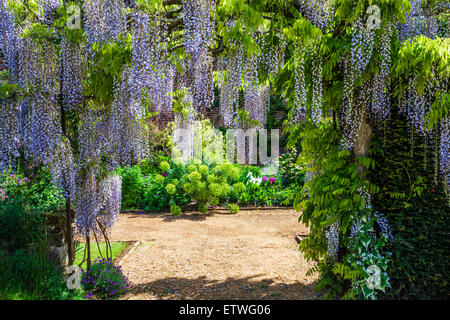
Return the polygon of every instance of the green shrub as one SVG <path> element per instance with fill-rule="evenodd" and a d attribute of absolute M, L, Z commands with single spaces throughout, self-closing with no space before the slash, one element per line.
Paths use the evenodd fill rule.
<path fill-rule="evenodd" d="M 120 173 L 124 182 L 123 193 L 123 208 L 140 208 L 147 211 L 161 211 L 169 209 L 174 204 L 182 206 L 196 200 L 200 211 L 205 211 L 204 206 L 216 206 L 221 204 L 234 203 L 264 205 L 280 205 L 287 202 L 283 205 L 292 205 L 293 199 L 286 201 L 290 194 L 295 194 L 294 189 L 280 188 L 280 179 L 273 177 L 265 177 L 266 181 L 259 184 L 250 183 L 250 173 L 259 175 L 260 171 L 259 167 L 237 165 L 233 164 L 220 164 L 216 165 L 198 164 L 179 165 L 161 156 L 162 162 L 154 163 L 156 170 L 145 169 L 154 173 L 143 176 L 139 167 L 121 169 Z"/>
<path fill-rule="evenodd" d="M 36 252 L 30 252 L 23 250 L 18 250 L 11 254 L 0 250 L 0 286 L 0 299 L 53 300 L 78 299 L 82 299 L 82 291 L 76 290 L 72 293 L 68 290 L 65 277 L 61 267 L 53 256 L 47 255 L 44 251 Z"/>
<path fill-rule="evenodd" d="M 44 167 L 35 168 L 35 172 L 28 177 L 21 173 L 15 173 L 10 170 L 6 170 L 0 173 L 0 206 L 6 204 L 20 204 L 30 208 L 37 208 L 50 211 L 61 206 L 63 206 L 65 201 L 62 192 L 53 185 L 49 169 Z"/>
<path fill-rule="evenodd" d="M 216 197 L 212 197 L 209 202 L 209 203 L 211 206 L 215 206 L 219 205 L 219 198 Z"/>
<path fill-rule="evenodd" d="M 230 199 L 230 195 L 235 194 L 234 188 L 230 185 L 241 177 L 240 166 L 235 166 L 231 164 L 221 164 L 208 166 L 204 164 L 198 165 L 191 164 L 186 167 L 187 173 L 183 175 L 180 182 L 182 189 L 191 199 L 197 201 L 199 212 L 206 212 L 209 204 L 211 206 L 216 206 L 221 203 L 225 203 Z M 237 184 L 237 189 L 242 190 L 242 184 Z"/>
<path fill-rule="evenodd" d="M 198 211 L 200 211 L 202 213 L 206 213 L 208 210 L 208 206 L 202 203 L 201 203 L 199 204 L 198 205 Z"/>
<path fill-rule="evenodd" d="M 143 189 L 144 190 L 140 198 L 138 203 L 139 207 L 146 211 L 155 211 L 157 212 L 169 209 L 170 196 L 165 189 L 163 184 L 156 182 L 154 176 L 150 175 L 150 176 L 145 177 Z"/>
<path fill-rule="evenodd" d="M 105 259 L 97 260 L 97 258 L 88 271 L 83 271 L 81 282 L 82 287 L 86 290 L 89 291 L 102 298 L 107 298 L 119 296 L 125 294 L 130 286 L 127 277 L 122 272 L 120 266 L 115 266 L 112 261 L 110 261 Z"/>
<path fill-rule="evenodd" d="M 159 169 L 163 172 L 165 172 L 169 171 L 170 167 L 170 164 L 166 161 L 162 161 L 159 165 Z"/>
<path fill-rule="evenodd" d="M 168 194 L 172 195 L 175 194 L 176 190 L 176 186 L 174 184 L 168 183 L 170 184 L 167 184 L 165 188 Z"/>
<path fill-rule="evenodd" d="M 241 204 L 251 204 L 257 206 L 272 206 L 285 205 L 286 199 L 288 195 L 288 190 L 284 189 L 280 185 L 279 179 L 275 177 L 269 177 L 265 176 L 261 178 L 254 178 L 254 181 L 247 179 L 247 183 L 244 192 L 237 193 L 237 197 Z M 286 204 L 288 205 L 292 205 L 292 200 Z M 238 186 L 238 189 L 242 188 L 242 186 Z"/>
<path fill-rule="evenodd" d="M 293 149 L 281 155 L 279 161 L 279 175 L 281 186 L 285 188 L 287 187 L 291 187 L 294 185 L 300 188 L 303 186 L 304 180 L 303 166 L 299 160 L 296 148 Z"/>
<path fill-rule="evenodd" d="M 139 166 L 135 166 L 131 167 L 123 168 L 118 168 L 118 173 L 122 178 L 122 209 L 135 209 L 139 208 L 139 203 L 141 198 L 144 191 L 145 181 L 144 176 Z"/>
<path fill-rule="evenodd" d="M 209 167 L 206 165 L 200 165 L 198 169 L 199 172 L 203 175 L 207 175 L 209 171 Z"/>
<path fill-rule="evenodd" d="M 235 214 L 239 213 L 239 206 L 235 204 L 230 204 L 229 203 L 228 208 L 231 214 Z"/>
<path fill-rule="evenodd" d="M 156 183 L 160 184 L 164 183 L 165 177 L 163 175 L 159 174 L 157 174 L 154 178 Z"/>
<path fill-rule="evenodd" d="M 181 191 L 183 187 L 179 181 L 186 171 L 184 167 L 176 164 L 169 160 L 164 160 L 158 165 L 159 171 L 158 173 L 145 177 L 145 181 L 144 194 L 141 200 L 141 207 L 147 211 L 158 211 L 167 210 L 171 205 L 176 204 L 183 205 L 191 201 L 187 194 Z"/>
<path fill-rule="evenodd" d="M 234 184 L 233 183 L 233 187 L 234 191 L 240 194 L 246 191 L 246 187 L 244 183 L 243 182 L 239 182 Z"/>
<path fill-rule="evenodd" d="M 172 215 L 176 216 L 180 216 L 181 214 L 181 209 L 180 207 L 176 205 L 172 205 L 170 208 L 170 211 Z"/>
<path fill-rule="evenodd" d="M 141 162 L 140 166 L 135 166 L 128 168 L 119 168 L 118 172 L 122 177 L 123 182 L 122 191 L 122 208 L 127 209 L 134 209 L 138 208 L 147 211 L 161 211 L 169 209 L 171 204 L 175 202 L 182 205 L 190 201 L 186 194 L 178 192 L 181 187 L 179 184 L 179 180 L 184 172 L 182 168 L 174 164 L 165 157 L 161 156 L 162 162 L 152 164 L 156 167 L 152 169 L 147 167 L 144 169 L 139 168 L 142 165 L 148 166 L 149 162 Z M 152 173 L 145 175 L 143 174 L 144 170 Z"/>
<path fill-rule="evenodd" d="M 168 155 L 168 154 L 165 153 L 160 151 L 153 154 L 148 158 L 140 162 L 138 165 L 141 170 L 143 175 L 146 176 L 153 174 L 155 174 L 161 172 L 159 166 L 162 162 L 166 161 L 166 162 L 170 163 L 170 159 Z"/>
<path fill-rule="evenodd" d="M 45 240 L 45 236 L 44 219 L 40 210 L 37 209 L 33 210 L 24 208 L 24 206 L 19 204 L 8 204 L 0 205 L 0 247 L 2 246 L 9 251 L 12 252 L 16 250 L 28 248 L 34 244 L 38 244 Z"/>

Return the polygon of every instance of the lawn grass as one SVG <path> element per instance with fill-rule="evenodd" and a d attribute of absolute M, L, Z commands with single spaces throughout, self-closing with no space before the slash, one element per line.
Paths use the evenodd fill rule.
<path fill-rule="evenodd" d="M 106 247 L 105 242 L 99 242 L 99 246 L 101 251 L 101 255 L 98 247 L 95 242 L 91 242 L 91 260 L 93 261 L 97 258 L 101 259 L 102 255 L 106 258 Z M 112 260 L 116 259 L 120 254 L 127 246 L 130 242 L 111 242 L 112 254 Z M 80 243 L 76 251 L 75 260 L 74 265 L 79 265 L 83 259 L 85 247 L 85 243 Z M 86 269 L 86 261 L 82 264 L 81 268 Z"/>

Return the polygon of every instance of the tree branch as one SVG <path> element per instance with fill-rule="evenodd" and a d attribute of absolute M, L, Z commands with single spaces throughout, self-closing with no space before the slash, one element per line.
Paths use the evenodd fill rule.
<path fill-rule="evenodd" d="M 175 5 L 181 5 L 181 0 L 164 0 L 163 3 L 164 6 Z"/>
<path fill-rule="evenodd" d="M 23 5 L 27 11 L 31 14 L 36 21 L 42 24 L 44 24 L 43 22 L 36 13 L 32 11 L 29 5 L 29 1 L 28 0 L 24 0 L 23 3 Z"/>
<path fill-rule="evenodd" d="M 167 18 L 169 19 L 174 18 L 176 14 L 178 14 L 182 12 L 182 8 L 178 8 L 178 9 L 171 11 L 167 12 Z"/>
<path fill-rule="evenodd" d="M 223 43 L 223 39 L 221 36 L 219 39 L 219 43 L 217 48 L 213 49 L 211 49 L 211 53 L 214 57 L 215 56 L 219 54 L 225 50 L 224 41 Z"/>
<path fill-rule="evenodd" d="M 173 23 L 168 26 L 168 32 L 170 33 L 175 29 L 183 23 L 182 19 L 178 19 L 173 22 Z"/>

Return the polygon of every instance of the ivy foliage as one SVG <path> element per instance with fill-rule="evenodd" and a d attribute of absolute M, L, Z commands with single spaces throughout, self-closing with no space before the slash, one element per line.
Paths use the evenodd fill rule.
<path fill-rule="evenodd" d="M 302 146 L 301 161 L 307 164 L 305 170 L 306 176 L 310 176 L 309 181 L 305 182 L 302 193 L 298 193 L 294 201 L 294 208 L 302 213 L 299 220 L 310 228 L 310 235 L 301 242 L 299 246 L 307 259 L 318 262 L 310 272 L 320 271 L 320 279 L 316 289 L 326 291 L 326 298 L 377 297 L 376 293 L 367 289 L 364 285 L 367 274 L 366 268 L 371 264 L 363 265 L 364 257 L 375 257 L 379 251 L 377 259 L 373 258 L 370 262 L 383 262 L 382 267 L 386 270 L 387 263 L 383 254 L 385 242 L 381 237 L 372 244 L 363 241 L 359 247 L 350 236 L 351 229 L 356 220 L 366 215 L 368 221 L 372 221 L 368 209 L 369 204 L 361 195 L 361 189 L 367 190 L 372 194 L 378 193 L 379 188 L 367 180 L 368 169 L 375 168 L 375 162 L 372 158 L 364 157 L 355 158 L 349 150 L 340 149 L 340 135 L 330 119 L 323 121 L 317 126 L 307 122 L 298 136 L 301 140 Z M 338 222 L 338 240 L 337 257 L 330 251 L 327 232 L 331 230 Z M 371 225 L 365 224 L 367 233 L 361 233 L 361 239 L 365 236 L 369 239 L 377 239 L 376 234 Z M 351 283 L 363 283 L 357 287 Z M 362 288 L 358 292 L 355 288 Z"/>
<path fill-rule="evenodd" d="M 450 245 L 448 236 L 449 216 L 449 208 L 442 184 L 442 179 L 437 179 L 436 159 L 432 156 L 435 146 L 422 140 L 416 141 L 411 153 L 406 119 L 397 112 L 393 112 L 389 133 L 389 143 L 385 142 L 385 132 L 376 131 L 373 141 L 372 156 L 377 163 L 376 170 L 370 171 L 370 180 L 380 186 L 380 191 L 373 197 L 373 205 L 379 212 L 384 212 L 391 225 L 394 236 L 394 243 L 392 247 L 392 262 L 387 270 L 391 278 L 392 289 L 387 292 L 387 298 L 402 299 L 445 299 L 448 295 L 448 285 L 450 281 L 450 269 L 448 256 Z"/>

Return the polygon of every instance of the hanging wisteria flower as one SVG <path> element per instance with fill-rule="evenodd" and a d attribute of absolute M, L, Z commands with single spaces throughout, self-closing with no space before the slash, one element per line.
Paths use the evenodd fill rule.
<path fill-rule="evenodd" d="M 306 51 L 303 45 L 299 44 L 295 46 L 294 55 L 294 65 L 295 85 L 294 89 L 295 99 L 295 108 L 294 112 L 291 117 L 294 124 L 304 121 L 306 119 L 307 109 L 307 97 L 305 75 L 305 59 Z"/>
<path fill-rule="evenodd" d="M 337 258 L 339 251 L 339 240 L 340 222 L 338 221 L 334 223 L 325 231 L 326 240 L 327 238 L 328 257 L 333 259 Z"/>

